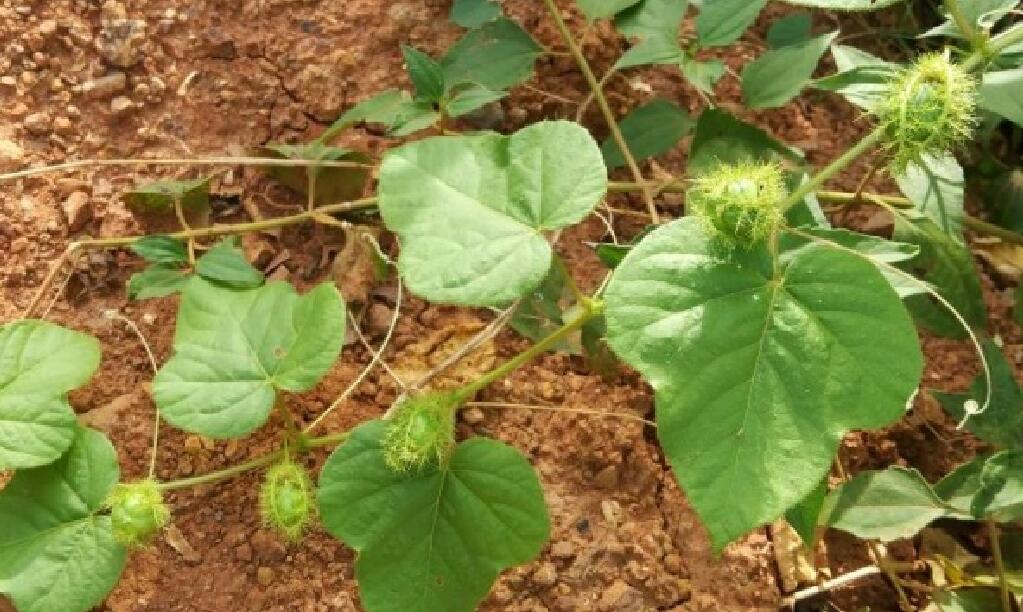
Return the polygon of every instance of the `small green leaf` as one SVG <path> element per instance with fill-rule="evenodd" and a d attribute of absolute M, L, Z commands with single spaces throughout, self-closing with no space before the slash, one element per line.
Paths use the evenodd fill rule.
<path fill-rule="evenodd" d="M 620 123 L 620 129 L 631 152 L 637 161 L 657 156 L 670 150 L 687 134 L 694 128 L 695 123 L 684 110 L 668 100 L 658 98 L 638 107 L 628 114 Z M 609 138 L 600 146 L 608 169 L 625 166 L 625 160 L 613 138 Z"/>
<path fill-rule="evenodd" d="M 812 16 L 807 12 L 796 12 L 782 18 L 773 23 L 767 33 L 766 39 L 768 44 L 772 49 L 776 49 L 806 42 L 810 37 L 812 22 Z"/>
<path fill-rule="evenodd" d="M 811 39 L 803 43 L 769 51 L 750 64 L 746 65 L 742 72 L 742 85 L 743 97 L 747 105 L 753 108 L 773 108 L 784 104 L 799 94 L 809 82 L 820 59 L 839 33 L 835 31 Z"/>
<path fill-rule="evenodd" d="M 577 4 L 588 20 L 593 21 L 610 18 L 624 10 L 638 3 L 641 0 L 577 0 Z"/>
<path fill-rule="evenodd" d="M 614 66 L 619 69 L 649 64 L 676 64 L 682 61 L 686 55 L 679 45 L 679 35 L 681 23 L 687 8 L 687 0 L 643 0 L 618 14 L 615 20 L 616 27 L 624 36 L 636 39 L 635 45 L 624 54 Z"/>
<path fill-rule="evenodd" d="M 399 235 L 403 244 L 398 267 L 410 290 L 431 301 L 486 306 L 501 306 L 537 287 L 550 269 L 552 250 L 542 233 L 571 225 L 585 218 L 606 192 L 607 177 L 599 149 L 587 131 L 573 122 L 540 122 L 509 136 L 493 134 L 429 138 L 395 149 L 386 156 L 380 169 L 379 208 L 387 228 Z"/>
<path fill-rule="evenodd" d="M 122 195 L 122 200 L 130 207 L 146 211 L 169 211 L 173 210 L 175 200 L 179 198 L 183 209 L 188 210 L 203 210 L 208 208 L 209 200 L 211 177 L 203 177 L 192 180 L 163 180 L 150 183 L 126 192 Z"/>
<path fill-rule="evenodd" d="M 126 551 L 113 537 L 110 517 L 100 513 L 105 499 L 120 477 L 114 448 L 102 434 L 85 428 L 73 428 L 73 442 L 65 455 L 51 465 L 18 472 L 0 493 L 0 592 L 9 595 L 20 612 L 85 612 L 98 605 L 115 585 L 125 564 Z"/>
<path fill-rule="evenodd" d="M 707 527 L 717 549 L 761 524 L 772 521 L 808 495 L 828 471 L 840 438 L 848 429 L 880 427 L 900 417 L 920 378 L 922 359 L 915 328 L 896 294 L 871 263 L 849 253 L 817 244 L 774 262 L 763 244 L 723 253 L 696 218 L 686 217 L 654 230 L 633 249 L 615 271 L 605 293 L 608 343 L 623 360 L 638 370 L 654 386 L 659 439 L 688 498 Z"/>
<path fill-rule="evenodd" d="M 445 92 L 443 71 L 439 63 L 428 55 L 408 45 L 401 45 L 402 53 L 411 79 L 416 91 L 416 99 L 431 102 L 438 102 Z"/>
<path fill-rule="evenodd" d="M 705 61 L 699 61 L 687 54 L 681 64 L 682 73 L 686 80 L 702 91 L 711 96 L 714 92 L 714 87 L 723 75 L 725 71 L 725 65 L 723 61 L 718 59 L 709 59 Z"/>
<path fill-rule="evenodd" d="M 1003 612 L 997 589 L 973 588 L 963 588 L 952 591 L 937 591 L 932 596 L 932 603 L 942 612 Z"/>
<path fill-rule="evenodd" d="M 989 366 L 992 383 L 991 403 L 986 410 L 969 418 L 966 422 L 966 429 L 986 442 L 998 447 L 1023 451 L 1023 395 L 1015 378 L 1014 370 L 1001 349 L 990 340 L 984 340 L 983 344 L 984 354 Z M 957 421 L 965 416 L 963 405 L 971 398 L 981 404 L 986 394 L 986 378 L 981 374 L 974 379 L 969 394 L 956 394 L 931 391 L 932 394 Z"/>
<path fill-rule="evenodd" d="M 986 326 L 987 312 L 983 299 L 980 282 L 970 251 L 963 245 L 955 241 L 928 218 L 910 209 L 895 215 L 894 239 L 901 242 L 914 244 L 920 247 L 920 256 L 908 262 L 900 263 L 899 267 L 928 283 L 950 302 L 972 327 L 982 329 Z M 908 299 L 907 304 L 919 323 L 931 331 L 948 337 L 963 338 L 967 335 L 957 320 L 941 305 L 928 295 L 918 295 Z"/>
<path fill-rule="evenodd" d="M 460 26 L 467 28 L 475 28 L 500 16 L 502 7 L 493 0 L 454 0 L 449 15 L 450 20 Z"/>
<path fill-rule="evenodd" d="M 483 600 L 500 571 L 535 558 L 549 537 L 549 518 L 536 474 L 524 457 L 512 448 L 493 440 L 475 437 L 458 445 L 444 467 L 430 466 L 413 473 L 397 473 L 386 466 L 381 443 L 386 427 L 382 421 L 371 421 L 356 428 L 326 462 L 320 476 L 318 496 L 320 514 L 327 531 L 358 551 L 356 571 L 362 603 L 369 612 L 471 612 Z"/>
<path fill-rule="evenodd" d="M 1002 18 L 1014 9 L 1018 8 L 1018 0 L 972 0 L 959 3 L 959 8 L 965 21 L 982 30 L 989 30 Z M 955 19 L 950 15 L 946 13 L 946 21 L 942 24 L 923 33 L 919 37 L 943 36 L 962 39 L 966 38 L 959 28 Z"/>
<path fill-rule="evenodd" d="M 166 264 L 153 264 L 141 272 L 132 274 L 127 285 L 127 293 L 130 300 L 141 300 L 164 297 L 182 291 L 187 284 L 191 274 L 187 269 Z"/>
<path fill-rule="evenodd" d="M 900 189 L 906 197 L 911 200 L 916 210 L 930 219 L 957 243 L 964 243 L 962 228 L 964 213 L 964 177 L 963 170 L 956 158 L 949 153 L 939 157 L 926 154 L 919 163 L 911 162 L 904 173 L 895 176 Z"/>
<path fill-rule="evenodd" d="M 320 206 L 353 200 L 362 196 L 365 185 L 370 175 L 370 167 L 318 167 L 311 165 L 305 166 L 272 166 L 266 171 L 274 180 L 299 193 L 308 195 L 310 175 L 316 175 L 315 205 Z M 312 143 L 299 145 L 269 144 L 261 148 L 261 155 L 282 159 L 325 161 L 342 161 L 366 164 L 370 163 L 370 158 L 363 153 L 341 148 Z M 373 118 L 367 117 L 367 122 Z"/>
<path fill-rule="evenodd" d="M 448 92 L 455 86 L 467 83 L 473 83 L 494 91 L 505 90 L 523 82 L 531 76 L 535 60 L 544 50 L 518 24 L 504 17 L 499 17 L 469 32 L 451 47 L 440 63 L 443 70 L 443 79 Z"/>
<path fill-rule="evenodd" d="M 811 547 L 815 539 L 817 526 L 818 526 L 828 492 L 827 476 L 820 481 L 815 489 L 796 505 L 785 512 L 785 519 L 799 535 L 806 547 Z"/>
<path fill-rule="evenodd" d="M 398 110 L 395 116 L 395 120 L 389 131 L 390 135 L 397 137 L 403 137 L 414 133 L 432 126 L 440 119 L 440 113 L 435 109 L 433 104 L 420 101 L 406 101 Z"/>
<path fill-rule="evenodd" d="M 719 109 L 712 109 L 703 112 L 698 119 L 695 134 L 691 145 L 687 172 L 691 175 L 703 174 L 720 164 L 737 164 L 744 161 L 770 161 L 803 163 L 801 157 L 758 127 L 743 122 L 727 112 Z"/>
<path fill-rule="evenodd" d="M 90 336 L 39 320 L 19 320 L 0 327 L 0 470 L 29 468 L 52 463 L 66 451 L 74 438 L 76 429 L 75 415 L 67 399 L 67 393 L 87 382 L 99 366 L 101 355 L 100 344 Z"/>
<path fill-rule="evenodd" d="M 825 524 L 865 539 L 877 539 L 885 542 L 912 537 L 922 529 L 935 520 L 948 516 L 969 518 L 951 509 L 936 493 L 917 470 L 893 467 L 883 471 L 863 472 L 831 493 L 827 498 L 823 515 Z"/>
<path fill-rule="evenodd" d="M 409 101 L 408 93 L 395 89 L 388 89 L 357 104 L 340 116 L 328 130 L 338 132 L 351 125 L 362 122 L 383 124 L 389 126 L 393 124 L 399 108 L 405 103 Z"/>
<path fill-rule="evenodd" d="M 250 289 L 262 285 L 265 279 L 263 273 L 256 269 L 246 260 L 243 252 L 237 245 L 236 239 L 232 237 L 222 241 L 212 248 L 196 262 L 196 272 L 205 279 L 230 288 L 239 289 Z"/>
<path fill-rule="evenodd" d="M 296 392 L 312 389 L 335 362 L 343 344 L 345 328 L 345 307 L 335 287 L 324 283 L 300 298 L 289 284 L 277 282 L 255 289 L 241 291 L 221 288 L 197 277 L 192 279 L 184 292 L 178 315 L 173 357 L 160 369 L 153 383 L 153 396 L 164 418 L 178 428 L 215 438 L 237 438 L 253 431 L 265 422 L 274 404 L 277 390 Z"/>
<path fill-rule="evenodd" d="M 493 91 L 478 85 L 468 84 L 470 85 L 458 88 L 443 108 L 449 117 L 458 117 L 478 109 L 485 105 L 499 100 L 507 96 L 507 91 Z"/>
<path fill-rule="evenodd" d="M 158 264 L 164 264 L 182 267 L 188 264 L 187 242 L 179 239 L 164 235 L 149 235 L 140 239 L 131 245 L 130 249 L 149 263 Z"/>
<path fill-rule="evenodd" d="M 1023 126 L 1023 68 L 984 73 L 979 93 L 979 103 L 980 107 L 1002 116 L 1018 125 Z"/>
<path fill-rule="evenodd" d="M 935 491 L 947 504 L 966 516 L 980 519 L 989 517 L 999 522 L 1013 522 L 1023 517 L 1023 454 L 1016 451 L 1005 451 L 986 457 L 979 457 L 959 467 L 934 486 Z"/>
<path fill-rule="evenodd" d="M 565 264 L 556 253 L 553 258 L 550 270 L 539 287 L 525 297 L 509 321 L 509 326 L 522 335 L 534 341 L 538 341 L 555 331 L 564 324 L 564 307 L 571 299 L 571 292 L 567 284 Z M 578 353 L 578 347 L 572 347 L 566 339 L 552 346 L 552 350 L 573 353 Z"/>
<path fill-rule="evenodd" d="M 810 7 L 828 10 L 845 11 L 864 11 L 877 10 L 889 7 L 904 1 L 905 0 L 783 0 L 790 4 Z"/>
<path fill-rule="evenodd" d="M 1023 170 L 1014 169 L 1009 171 L 1001 172 L 985 187 L 983 197 L 984 204 L 990 210 L 993 222 L 1000 226 L 1018 233 L 1023 233 Z M 1017 313 L 1017 322 L 1023 321 Z"/>
<path fill-rule="evenodd" d="M 831 49 L 838 70 L 836 74 L 813 80 L 813 86 L 820 89 L 837 92 L 853 104 L 868 111 L 873 110 L 882 99 L 889 94 L 891 81 L 898 77 L 900 67 L 854 47 L 841 45 L 832 45 Z"/>
<path fill-rule="evenodd" d="M 754 23 L 768 0 L 704 0 L 703 6 L 696 19 L 697 39 L 701 47 L 727 46 L 738 40 L 750 25 Z"/>

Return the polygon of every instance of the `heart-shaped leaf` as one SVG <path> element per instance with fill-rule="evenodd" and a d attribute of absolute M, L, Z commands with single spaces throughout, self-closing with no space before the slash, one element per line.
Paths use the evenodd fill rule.
<path fill-rule="evenodd" d="M 27 468 L 49 464 L 61 456 L 72 442 L 76 426 L 75 415 L 67 399 L 67 393 L 88 381 L 99 366 L 101 354 L 99 343 L 90 336 L 38 320 L 22 320 L 0 327 L 0 470 Z"/>
<path fill-rule="evenodd" d="M 386 227 L 399 235 L 403 244 L 398 267 L 410 289 L 428 300 L 469 305 L 502 305 L 536 288 L 550 269 L 552 250 L 542 232 L 573 225 L 587 216 L 606 192 L 607 177 L 600 150 L 587 131 L 576 123 L 540 122 L 509 136 L 493 134 L 429 138 L 397 148 L 385 158 L 380 171 L 379 208 Z"/>
<path fill-rule="evenodd" d="M 828 470 L 841 436 L 849 429 L 879 427 L 899 418 L 917 385 L 923 367 L 914 325 L 896 294 L 873 264 L 847 252 L 815 244 L 775 261 L 764 245 L 725 253 L 707 236 L 699 219 L 684 218 L 653 231 L 628 254 L 616 270 L 606 293 L 608 342 L 623 360 L 639 370 L 655 388 L 659 438 L 689 499 L 702 518 L 717 549 L 755 527 L 775 519 L 810 493 Z"/>
<path fill-rule="evenodd" d="M 518 451 L 492 439 L 475 438 L 459 444 L 444 467 L 430 466 L 414 473 L 397 473 L 386 466 L 381 442 L 387 426 L 381 421 L 371 421 L 355 429 L 344 444 L 329 458 L 320 475 L 318 501 L 325 529 L 358 551 L 356 572 L 363 604 L 369 612 L 436 612 L 472 612 L 487 593 L 500 570 L 534 559 L 549 537 L 549 519 L 540 485 L 532 467 Z"/>
<path fill-rule="evenodd" d="M 323 284 L 301 297 L 286 283 L 271 283 L 257 289 L 239 291 L 219 287 L 195 276 L 185 290 L 178 315 L 173 356 L 158 373 L 154 381 L 153 395 L 163 417 L 175 427 L 216 438 L 236 438 L 251 432 L 264 423 L 274 405 L 277 389 L 296 392 L 311 389 L 335 362 L 343 343 L 345 328 L 345 308 L 339 293 L 331 284 Z"/>
<path fill-rule="evenodd" d="M 114 449 L 102 434 L 85 428 L 78 428 L 73 431 L 73 442 L 65 455 L 51 465 L 17 472 L 10 482 L 0 493 L 0 592 L 9 595 L 20 612 L 84 612 L 98 605 L 115 584 L 124 566 L 127 551 L 113 538 L 110 516 L 98 514 L 107 496 L 120 477 Z"/>

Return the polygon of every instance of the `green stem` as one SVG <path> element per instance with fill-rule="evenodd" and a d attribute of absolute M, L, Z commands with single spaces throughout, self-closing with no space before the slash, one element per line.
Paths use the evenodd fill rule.
<path fill-rule="evenodd" d="M 1003 612 L 1013 612 L 1009 590 L 1006 575 L 1006 571 L 1000 541 L 1000 535 L 998 526 L 992 517 L 988 517 L 984 521 L 991 544 L 991 548 L 994 561 L 999 580 L 999 588 Z"/>
<path fill-rule="evenodd" d="M 983 33 L 977 30 L 974 24 L 970 23 L 961 9 L 957 0 L 944 0 L 944 4 L 957 27 L 970 43 L 972 49 L 976 51 L 983 51 L 986 42 Z"/>
<path fill-rule="evenodd" d="M 579 330 L 589 321 L 603 312 L 603 302 L 586 297 L 581 303 L 584 308 L 583 312 L 577 317 L 553 332 L 534 345 L 484 375 L 480 378 L 456 391 L 456 400 L 460 404 L 468 400 L 476 393 L 497 380 L 502 378 L 524 365 L 543 353 L 573 332 Z"/>
<path fill-rule="evenodd" d="M 995 57 L 1007 48 L 1018 43 L 1023 42 L 1023 23 L 1012 28 L 989 40 L 982 50 L 976 51 L 961 64 L 961 68 L 969 72 L 973 72 L 984 67 L 990 58 Z"/>
<path fill-rule="evenodd" d="M 802 201 L 807 195 L 818 189 L 862 155 L 875 147 L 884 137 L 884 128 L 876 127 L 873 131 L 807 181 L 802 184 L 783 201 L 779 206 L 783 212 Z"/>
<path fill-rule="evenodd" d="M 612 135 L 636 182 L 642 185 L 641 191 L 644 197 L 652 222 L 656 225 L 660 222 L 652 194 L 646 185 L 641 171 L 619 127 L 613 111 L 603 93 L 601 85 L 573 36 L 564 21 L 554 0 L 544 0 L 548 10 L 565 43 L 576 62 L 595 97 L 596 101 L 604 116 Z"/>

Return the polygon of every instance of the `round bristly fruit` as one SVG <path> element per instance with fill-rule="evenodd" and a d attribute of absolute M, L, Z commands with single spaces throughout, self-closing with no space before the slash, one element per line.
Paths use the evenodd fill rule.
<path fill-rule="evenodd" d="M 426 393 L 407 398 L 398 406 L 388 425 L 383 442 L 384 458 L 389 468 L 400 472 L 416 470 L 432 463 L 442 464 L 454 446 L 454 414 L 458 402 L 452 393 Z"/>
<path fill-rule="evenodd" d="M 301 466 L 286 458 L 269 469 L 260 493 L 260 507 L 262 519 L 265 525 L 277 531 L 293 541 L 298 541 L 311 522 L 314 514 L 314 504 L 313 485 L 306 471 Z"/>
<path fill-rule="evenodd" d="M 926 155 L 943 155 L 970 139 L 977 124 L 977 81 L 942 53 L 922 55 L 916 63 L 895 80 L 877 108 L 876 113 L 885 134 L 887 148 L 891 156 L 894 169 L 902 173 L 909 164 L 920 162 Z"/>
<path fill-rule="evenodd" d="M 689 211 L 703 221 L 708 231 L 727 247 L 749 248 L 762 241 L 775 230 L 782 218 L 782 212 L 778 206 L 786 194 L 781 168 L 771 163 L 750 161 L 736 164 L 722 164 L 694 181 L 694 185 L 687 192 L 686 200 Z"/>
<path fill-rule="evenodd" d="M 155 481 L 145 480 L 140 482 L 117 485 L 106 502 L 109 508 L 114 536 L 123 545 L 130 548 L 142 547 L 148 544 L 156 534 L 166 526 L 170 519 L 170 512 L 163 500 L 162 495 Z"/>

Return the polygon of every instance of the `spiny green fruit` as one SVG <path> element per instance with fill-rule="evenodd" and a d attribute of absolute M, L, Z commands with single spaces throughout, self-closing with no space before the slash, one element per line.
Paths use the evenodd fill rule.
<path fill-rule="evenodd" d="M 108 498 L 106 503 L 109 508 L 114 536 L 118 542 L 129 548 L 138 548 L 147 545 L 157 533 L 168 524 L 171 514 L 163 500 L 161 492 L 154 480 L 145 480 L 134 483 L 118 484 Z"/>
<path fill-rule="evenodd" d="M 435 462 L 439 465 L 445 461 L 454 445 L 454 414 L 458 403 L 453 393 L 427 393 L 406 398 L 397 408 L 388 424 L 383 443 L 385 461 L 390 468 L 398 472 L 413 471 Z"/>
<path fill-rule="evenodd" d="M 903 172 L 908 164 L 919 161 L 926 155 L 939 155 L 947 153 L 970 138 L 977 123 L 977 80 L 951 61 L 942 53 L 925 54 L 898 79 L 892 82 L 888 93 L 882 100 L 876 112 L 886 137 L 886 145 L 892 157 L 892 165 L 897 172 Z"/>
<path fill-rule="evenodd" d="M 269 469 L 260 493 L 260 508 L 263 522 L 269 527 L 283 534 L 292 541 L 298 541 L 311 522 L 314 514 L 313 485 L 306 471 L 288 458 L 278 463 Z"/>
<path fill-rule="evenodd" d="M 781 169 L 775 164 L 764 162 L 749 161 L 736 164 L 722 164 L 694 181 L 694 185 L 687 192 L 687 206 L 689 211 L 703 221 L 709 232 L 727 247 L 749 248 L 765 239 L 774 231 L 783 216 L 778 204 L 787 196 Z"/>

